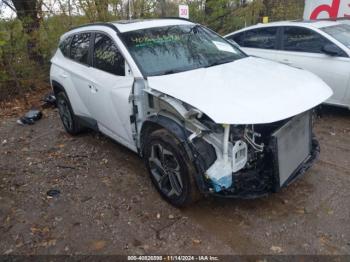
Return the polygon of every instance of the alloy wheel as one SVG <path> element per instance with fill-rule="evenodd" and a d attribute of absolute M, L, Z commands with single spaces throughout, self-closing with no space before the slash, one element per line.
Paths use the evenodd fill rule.
<path fill-rule="evenodd" d="M 66 128 L 70 130 L 73 128 L 73 121 L 71 113 L 67 102 L 63 99 L 59 99 L 58 104 L 59 113 L 63 123 Z"/>
<path fill-rule="evenodd" d="M 180 196 L 183 191 L 183 184 L 180 172 L 181 172 L 179 163 L 173 153 L 166 149 L 160 144 L 154 144 L 151 148 L 151 154 L 148 160 L 151 172 L 152 175 L 157 183 L 159 188 L 164 194 L 170 198 L 174 196 Z"/>

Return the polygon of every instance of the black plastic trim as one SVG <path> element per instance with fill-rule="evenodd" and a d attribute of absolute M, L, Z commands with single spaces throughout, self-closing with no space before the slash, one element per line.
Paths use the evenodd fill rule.
<path fill-rule="evenodd" d="M 119 34 L 120 32 L 118 28 L 114 25 L 111 23 L 106 23 L 101 22 L 97 23 L 91 23 L 85 24 L 71 28 L 68 32 L 72 31 L 73 30 L 86 27 L 91 26 L 105 26 L 110 28 L 117 32 Z"/>
<path fill-rule="evenodd" d="M 167 117 L 160 115 L 155 115 L 157 116 L 152 116 L 149 118 L 147 120 L 144 124 L 144 126 L 147 122 L 150 123 L 150 122 L 158 125 L 166 129 L 171 133 L 177 137 L 181 142 L 183 142 L 187 140 L 187 138 L 191 133 L 185 129 L 173 120 Z"/>
<path fill-rule="evenodd" d="M 99 132 L 99 130 L 97 122 L 95 119 L 83 116 L 78 115 L 76 116 L 81 125 L 85 127 L 89 128 L 95 131 Z"/>
<path fill-rule="evenodd" d="M 54 80 L 51 81 L 52 88 L 54 92 L 55 96 L 56 95 L 59 93 L 57 92 L 56 91 L 57 88 L 66 93 L 66 91 L 64 87 L 58 82 Z"/>

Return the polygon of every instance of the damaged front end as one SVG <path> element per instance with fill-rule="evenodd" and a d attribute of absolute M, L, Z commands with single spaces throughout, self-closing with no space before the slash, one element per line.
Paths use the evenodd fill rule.
<path fill-rule="evenodd" d="M 246 125 L 222 125 L 216 123 L 206 115 L 186 103 L 160 92 L 147 88 L 139 87 L 146 91 L 141 95 L 135 96 L 135 105 L 138 105 L 137 116 L 134 120 L 135 126 L 136 142 L 142 155 L 143 139 L 147 132 L 147 128 L 157 125 L 167 129 L 175 135 L 182 143 L 196 169 L 196 182 L 201 192 L 205 194 L 212 194 L 224 197 L 251 198 L 259 197 L 272 192 L 276 192 L 289 184 L 306 171 L 317 157 L 319 152 L 319 146 L 312 134 L 312 122 L 310 110 L 301 114 L 284 120 L 268 124 Z"/>
<path fill-rule="evenodd" d="M 307 112 L 289 119 L 269 124 L 249 125 L 233 125 L 224 128 L 230 130 L 229 132 L 227 152 L 225 146 L 221 157 L 214 165 L 210 167 L 205 174 L 210 191 L 214 194 L 225 197 L 255 198 L 265 195 L 271 192 L 277 192 L 282 188 L 290 184 L 297 178 L 305 173 L 312 165 L 317 158 L 320 151 L 319 145 L 312 133 L 311 113 Z M 224 134 L 224 144 L 227 141 Z"/>
<path fill-rule="evenodd" d="M 309 111 L 288 119 L 269 124 L 249 125 L 226 125 L 222 127 L 223 131 L 221 135 L 222 143 L 216 143 L 217 160 L 205 173 L 205 177 L 209 191 L 214 194 L 221 196 L 228 197 L 253 198 L 265 195 L 271 192 L 276 192 L 288 185 L 298 177 L 305 173 L 316 159 L 320 150 L 317 140 L 312 136 L 312 123 L 311 114 Z M 213 140 L 208 136 L 207 141 Z"/>

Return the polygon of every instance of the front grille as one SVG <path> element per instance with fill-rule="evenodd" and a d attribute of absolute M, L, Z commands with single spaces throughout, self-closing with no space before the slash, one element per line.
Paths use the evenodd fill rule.
<path fill-rule="evenodd" d="M 279 129 L 272 134 L 272 137 L 274 142 L 275 166 L 275 171 L 279 174 L 277 175 L 279 187 L 282 187 L 294 173 L 303 162 L 308 159 L 311 153 L 312 138 L 311 121 L 311 117 L 309 112 L 302 114 L 297 116 L 293 118 Z"/>

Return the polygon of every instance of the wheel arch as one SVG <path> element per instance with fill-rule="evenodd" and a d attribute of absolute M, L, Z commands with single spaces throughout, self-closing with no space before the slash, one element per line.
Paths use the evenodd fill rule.
<path fill-rule="evenodd" d="M 67 95 L 67 93 L 64 87 L 58 82 L 54 80 L 53 79 L 51 83 L 53 91 L 56 97 L 58 93 L 62 91 L 66 93 Z"/>
<path fill-rule="evenodd" d="M 176 121 L 166 116 L 160 115 L 156 115 L 158 116 L 153 116 L 146 120 L 143 124 L 140 131 L 140 152 L 142 158 L 144 154 L 144 146 L 147 140 L 147 136 L 153 132 L 160 129 L 165 129 L 177 138 L 181 143 L 183 147 L 187 154 L 186 158 L 192 163 L 194 164 L 195 171 L 195 179 L 199 190 L 204 194 L 208 193 L 208 187 L 204 179 L 204 174 L 211 164 L 216 161 L 216 157 L 215 150 L 210 144 L 205 142 L 202 138 L 195 142 L 191 142 L 187 139 L 192 133 L 183 126 Z M 204 156 L 209 154 L 209 157 Z"/>
<path fill-rule="evenodd" d="M 165 129 L 175 136 L 176 138 L 180 140 L 181 143 L 186 142 L 187 137 L 191 134 L 191 133 L 174 120 L 168 117 L 161 115 L 156 115 L 158 116 L 153 116 L 147 119 L 143 124 L 140 131 L 140 151 L 142 155 L 143 153 L 143 149 L 148 135 L 157 130 L 161 129 Z"/>

